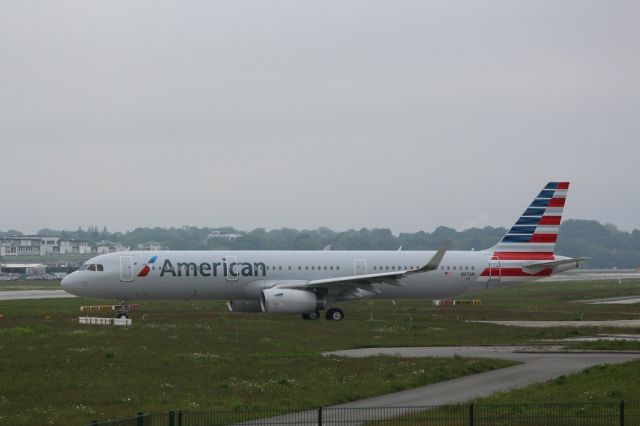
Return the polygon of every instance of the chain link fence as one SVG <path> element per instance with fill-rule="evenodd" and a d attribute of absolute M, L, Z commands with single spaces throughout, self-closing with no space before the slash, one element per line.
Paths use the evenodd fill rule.
<path fill-rule="evenodd" d="M 99 422 L 94 420 L 89 426 L 211 426 L 234 425 L 250 426 L 255 425 L 307 425 L 311 426 L 334 425 L 402 426 L 408 425 L 461 426 L 574 426 L 623 426 L 640 425 L 640 401 L 620 401 L 597 403 L 509 404 L 462 404 L 439 406 L 372 407 L 354 408 L 322 408 L 301 411 L 287 410 L 220 410 L 204 412 L 173 411 L 166 413 L 147 414 L 141 413 L 129 418 Z"/>

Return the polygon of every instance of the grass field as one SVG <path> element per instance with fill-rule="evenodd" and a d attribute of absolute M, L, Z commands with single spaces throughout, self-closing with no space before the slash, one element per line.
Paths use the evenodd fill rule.
<path fill-rule="evenodd" d="M 303 321 L 296 316 L 269 316 L 254 314 L 230 314 L 222 302 L 201 301 L 147 302 L 133 315 L 134 325 L 128 329 L 78 325 L 79 305 L 100 302 L 79 299 L 12 301 L 0 302 L 0 424 L 84 424 L 91 420 L 130 415 L 138 411 L 207 410 L 218 408 L 309 408 L 353 400 L 508 365 L 505 361 L 454 359 L 398 359 L 381 357 L 370 359 L 346 359 L 320 356 L 322 351 L 363 347 L 495 344 L 532 344 L 570 337 L 620 331 L 585 328 L 530 329 L 465 322 L 484 319 L 634 319 L 640 317 L 640 308 L 634 305 L 586 305 L 573 300 L 640 294 L 640 282 L 629 281 L 622 284 L 602 282 L 574 283 L 542 283 L 486 292 L 480 295 L 482 306 L 433 307 L 429 300 L 367 301 L 343 304 L 347 317 L 343 322 Z M 575 386 L 587 388 L 588 379 L 603 380 L 596 369 Z M 619 399 L 628 393 L 622 388 L 620 395 L 612 390 L 598 397 Z M 638 364 L 606 368 L 632 368 L 620 374 L 637 374 Z M 576 400 L 584 395 L 575 391 L 569 399 Z M 540 399 L 548 398 L 542 390 L 537 393 Z M 569 375 L 560 387 L 573 380 Z M 625 334 L 639 331 L 626 329 Z"/>
<path fill-rule="evenodd" d="M 475 402 L 486 403 L 501 403 L 548 402 L 601 402 L 625 400 L 640 401 L 640 361 L 636 360 L 621 365 L 598 365 L 574 374 L 559 377 L 546 383 L 532 385 L 528 387 L 507 392 L 499 392 L 490 397 L 481 399 Z"/>

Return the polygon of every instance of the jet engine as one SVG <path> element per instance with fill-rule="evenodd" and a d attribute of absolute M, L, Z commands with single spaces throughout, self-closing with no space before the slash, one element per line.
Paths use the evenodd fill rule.
<path fill-rule="evenodd" d="M 227 306 L 230 312 L 239 313 L 258 313 L 263 312 L 260 301 L 255 300 L 231 300 L 227 302 Z"/>
<path fill-rule="evenodd" d="M 315 293 L 306 290 L 294 289 L 271 288 L 262 290 L 260 304 L 263 312 L 268 313 L 283 313 L 298 314 L 311 312 L 324 309 L 326 302 L 323 297 L 318 297 Z"/>

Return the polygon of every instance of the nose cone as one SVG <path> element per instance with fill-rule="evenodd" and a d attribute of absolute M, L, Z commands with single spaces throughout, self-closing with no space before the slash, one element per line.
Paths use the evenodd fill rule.
<path fill-rule="evenodd" d="M 79 282 L 78 277 L 76 271 L 64 277 L 61 283 L 62 288 L 68 293 L 76 295 L 79 286 Z"/>

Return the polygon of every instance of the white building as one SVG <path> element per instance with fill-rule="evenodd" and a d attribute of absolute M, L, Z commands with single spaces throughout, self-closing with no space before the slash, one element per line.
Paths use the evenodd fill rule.
<path fill-rule="evenodd" d="M 87 241 L 71 240 L 64 240 L 57 236 L 50 236 L 31 235 L 27 236 L 22 236 L 0 237 L 0 256 L 43 256 L 57 254 L 84 254 L 92 252 Z"/>
<path fill-rule="evenodd" d="M 58 252 L 61 254 L 88 254 L 92 252 L 91 247 L 86 241 L 72 240 L 60 240 L 59 245 L 60 246 Z"/>
<path fill-rule="evenodd" d="M 93 253 L 101 254 L 114 253 L 114 252 L 127 251 L 130 249 L 121 244 L 107 241 L 101 241 L 96 243 L 95 247 L 91 248 Z"/>
<path fill-rule="evenodd" d="M 150 241 L 136 245 L 139 250 L 148 251 L 156 251 L 167 250 L 168 248 L 159 243 L 155 241 Z"/>
<path fill-rule="evenodd" d="M 242 236 L 242 234 L 233 233 L 218 231 L 213 231 L 208 234 L 204 241 L 205 243 L 210 239 L 220 239 L 227 240 L 229 241 L 234 240 Z"/>

